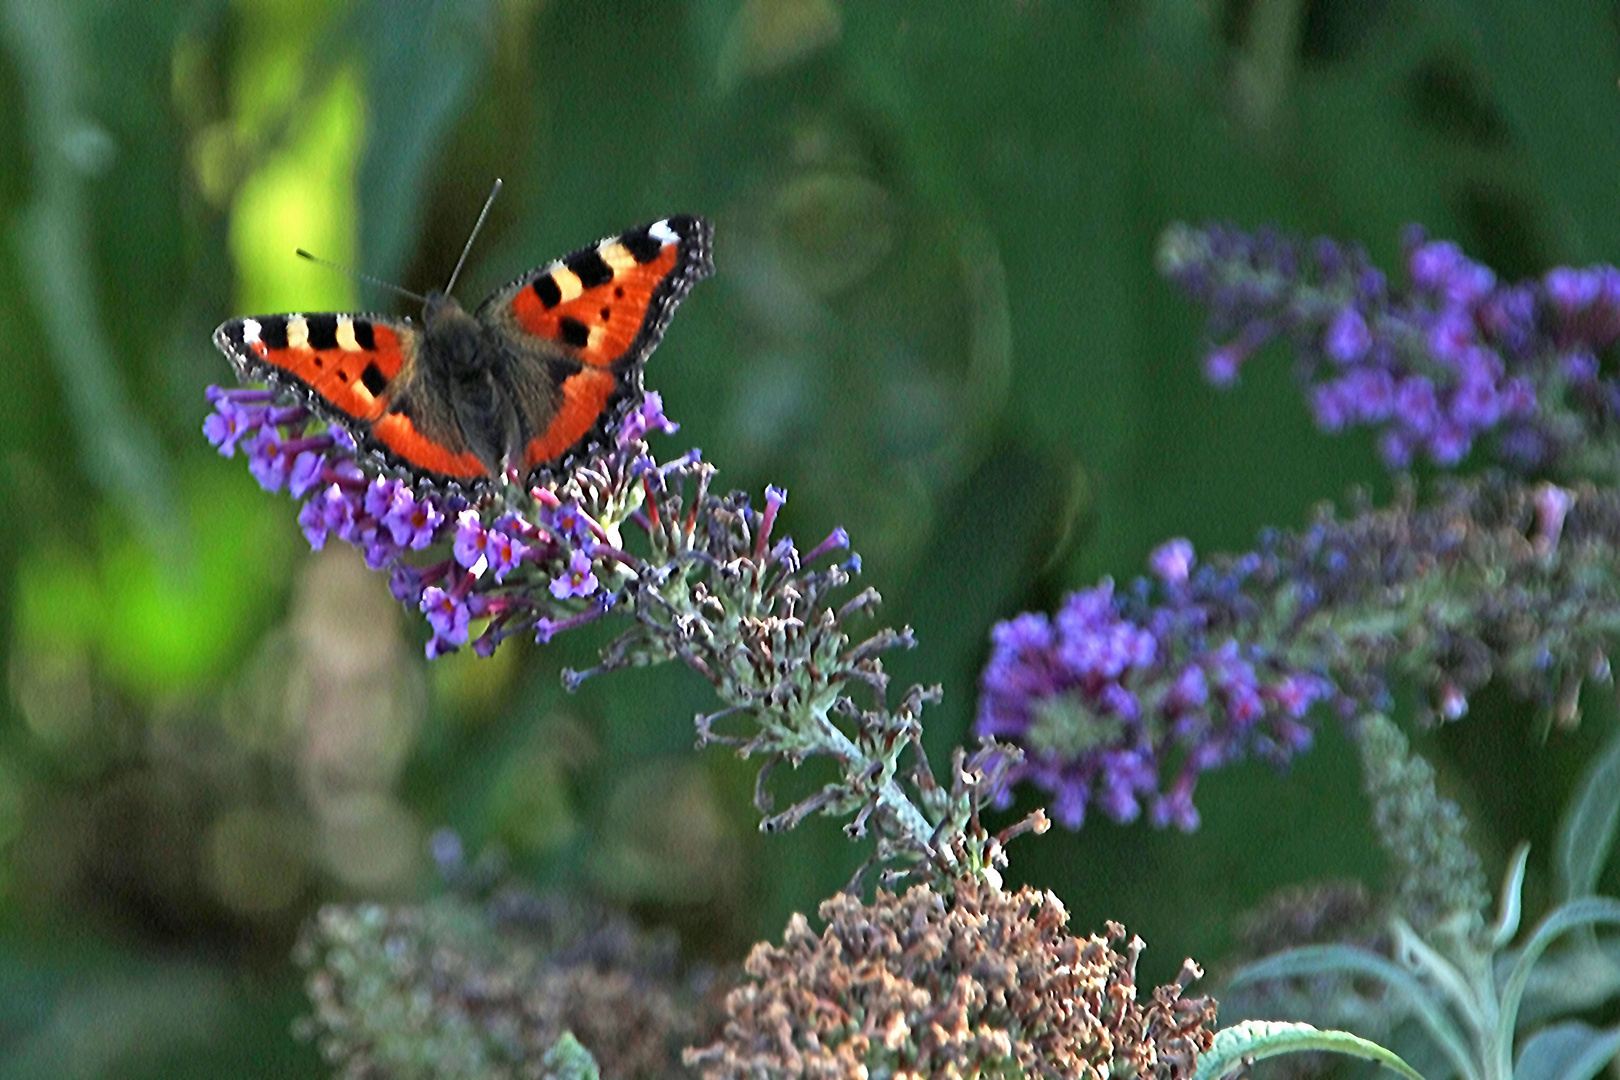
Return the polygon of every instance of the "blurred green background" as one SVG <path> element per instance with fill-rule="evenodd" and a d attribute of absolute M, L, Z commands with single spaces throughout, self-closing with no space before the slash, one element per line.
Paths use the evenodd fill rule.
<path fill-rule="evenodd" d="M 410 900 L 436 887 L 426 837 L 449 825 L 474 853 L 499 847 L 526 882 L 605 897 L 679 933 L 692 955 L 727 961 L 840 887 L 866 852 L 821 818 L 782 838 L 757 835 L 748 765 L 692 749 L 692 714 L 714 707 L 701 679 L 675 667 L 624 672 L 564 696 L 558 670 L 587 666 L 606 633 L 424 663 L 424 631 L 350 549 L 308 552 L 286 495 L 269 495 L 201 439 L 205 385 L 231 380 L 208 335 L 228 315 L 328 308 L 399 310 L 392 299 L 292 257 L 298 245 L 419 291 L 444 282 L 493 177 L 507 182 L 458 290 L 469 304 L 525 269 L 628 226 L 680 211 L 715 220 L 717 276 L 688 298 L 647 375 L 683 428 L 661 451 L 700 446 L 730 487 L 787 486 L 784 526 L 807 547 L 840 523 L 850 530 L 889 623 L 914 625 L 921 645 L 889 665 L 899 682 L 943 682 L 946 701 L 925 715 L 936 765 L 966 736 L 991 623 L 1106 575 L 1133 576 L 1154 544 L 1184 534 L 1203 551 L 1244 549 L 1262 525 L 1294 526 L 1355 483 L 1388 493 L 1369 440 L 1316 435 L 1278 354 L 1264 354 L 1229 395 L 1202 384 L 1202 317 L 1153 274 L 1155 238 L 1171 220 L 1219 217 L 1362 240 L 1397 275 L 1400 225 L 1416 220 L 1513 276 L 1620 254 L 1620 20 L 1612 3 L 1412 0 L 634 0 L 359 0 L 0 0 L 0 659 L 0 1071 L 13 1076 L 320 1076 L 325 1066 L 288 1031 L 305 1004 L 288 953 L 300 922 L 325 899 Z M 1081 934 L 1114 917 L 1148 940 L 1144 979 L 1171 979 L 1184 955 L 1219 960 L 1239 912 L 1282 883 L 1327 875 L 1381 880 L 1349 746 L 1331 725 L 1288 777 L 1253 764 L 1213 775 L 1199 789 L 1204 828 L 1190 837 L 1102 821 L 1017 842 L 1010 878 L 1057 890 Z M 1421 739 L 1493 864 L 1518 838 L 1546 839 L 1574 771 L 1612 710 L 1545 744 L 1520 704 L 1486 694 L 1466 721 Z M 777 779 L 806 792 L 819 773 Z"/>

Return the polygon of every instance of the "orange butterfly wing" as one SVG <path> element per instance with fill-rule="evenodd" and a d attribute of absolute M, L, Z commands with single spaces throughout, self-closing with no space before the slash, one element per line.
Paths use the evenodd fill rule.
<path fill-rule="evenodd" d="M 389 412 L 390 390 L 404 371 L 407 382 L 420 338 L 419 330 L 407 321 L 377 315 L 324 313 L 276 315 L 230 320 L 217 329 L 213 339 L 244 381 L 261 381 L 287 390 L 323 419 L 340 424 L 363 445 L 413 470 L 461 481 L 487 477 L 488 469 L 464 447 L 457 431 L 422 433 L 404 413 Z"/>
<path fill-rule="evenodd" d="M 676 215 L 606 239 L 510 282 L 483 302 L 474 317 L 510 347 L 500 350 L 518 404 L 534 433 L 523 448 L 524 471 L 555 462 L 616 419 L 615 404 L 640 396 L 642 368 L 690 287 L 712 273 L 712 227 L 702 218 Z M 424 346 L 424 329 L 408 321 L 376 314 L 278 314 L 231 320 L 218 328 L 213 339 L 243 380 L 265 382 L 288 391 L 318 415 L 347 429 L 362 447 L 408 473 L 474 486 L 490 478 L 490 468 L 468 448 L 451 402 L 437 399 L 439 379 L 419 377 L 439 353 Z"/>
<path fill-rule="evenodd" d="M 533 355 L 561 357 L 576 362 L 578 369 L 562 377 L 551 416 L 525 448 L 524 464 L 529 469 L 557 460 L 596 429 L 611 422 L 614 400 L 640 395 L 643 363 L 661 339 L 675 309 L 694 283 L 712 274 L 712 226 L 704 219 L 681 215 L 660 220 L 602 241 L 516 279 L 492 295 L 478 310 L 477 317 L 518 341 Z"/>

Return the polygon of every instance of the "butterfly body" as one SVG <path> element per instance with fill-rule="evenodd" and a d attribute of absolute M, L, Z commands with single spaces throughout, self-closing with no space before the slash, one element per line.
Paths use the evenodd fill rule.
<path fill-rule="evenodd" d="M 693 284 L 712 273 L 710 225 L 700 217 L 670 217 L 602 241 L 512 280 L 470 313 L 447 293 L 428 294 L 420 322 L 372 314 L 289 314 L 230 320 L 218 328 L 213 339 L 244 380 L 263 381 L 287 391 L 323 418 L 345 427 L 363 449 L 412 481 L 478 490 L 510 470 L 524 476 L 545 467 L 565 466 L 570 455 L 586 449 L 641 393 L 642 370 L 680 301 Z"/>

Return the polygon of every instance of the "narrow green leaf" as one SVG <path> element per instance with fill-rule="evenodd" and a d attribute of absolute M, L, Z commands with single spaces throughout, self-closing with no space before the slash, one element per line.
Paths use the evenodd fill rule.
<path fill-rule="evenodd" d="M 1570 929 L 1600 924 L 1620 925 L 1620 900 L 1604 897 L 1589 897 L 1568 902 L 1553 911 L 1538 927 L 1517 958 L 1503 984 L 1496 1037 L 1499 1075 L 1510 1075 L 1510 1057 L 1520 1006 L 1531 971 L 1541 956 L 1558 936 Z"/>
<path fill-rule="evenodd" d="M 1620 1054 L 1620 1028 L 1600 1030 L 1578 1021 L 1570 1021 L 1550 1026 L 1539 1031 L 1523 1044 L 1513 1075 L 1513 1080 L 1589 1080 Z"/>
<path fill-rule="evenodd" d="M 1490 939 L 1493 951 L 1505 948 L 1518 933 L 1522 916 L 1522 888 L 1529 852 L 1529 843 L 1521 843 L 1516 849 L 1503 885 L 1499 901 L 1499 913 L 1497 921 L 1491 932 Z"/>
<path fill-rule="evenodd" d="M 1216 1080 L 1254 1061 L 1287 1053 L 1314 1051 L 1332 1051 L 1378 1062 L 1410 1080 L 1423 1080 L 1422 1076 L 1397 1055 L 1374 1042 L 1348 1032 L 1318 1029 L 1305 1023 L 1249 1020 L 1219 1031 L 1210 1050 L 1200 1056 L 1194 1080 Z"/>
<path fill-rule="evenodd" d="M 1620 819 L 1620 727 L 1606 747 L 1591 763 L 1576 790 L 1556 839 L 1555 862 L 1561 899 L 1573 899 L 1590 894 L 1609 858 Z"/>
<path fill-rule="evenodd" d="M 389 281 L 397 276 L 418 235 L 422 200 L 447 132 L 461 114 L 491 55 L 492 5 L 488 0 L 451 4 L 428 0 L 394 0 L 366 4 L 356 15 L 356 31 L 366 44 L 367 141 L 358 177 L 358 197 L 361 208 L 359 266 Z M 468 226 L 477 207 L 466 208 Z"/>
<path fill-rule="evenodd" d="M 1465 1080 L 1479 1080 L 1480 1070 L 1467 1039 L 1435 995 L 1408 971 L 1384 957 L 1366 950 L 1344 945 L 1303 947 L 1274 955 L 1244 967 L 1229 982 L 1233 986 L 1264 980 L 1338 974 L 1368 977 L 1378 979 L 1404 998 L 1426 1030 Z"/>

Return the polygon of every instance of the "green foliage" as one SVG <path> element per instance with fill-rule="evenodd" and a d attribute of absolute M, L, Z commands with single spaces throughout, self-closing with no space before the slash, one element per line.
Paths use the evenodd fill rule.
<path fill-rule="evenodd" d="M 1409 1080 L 1425 1079 L 1398 1057 L 1377 1044 L 1344 1031 L 1321 1031 L 1305 1023 L 1251 1020 L 1228 1026 L 1217 1033 L 1213 1048 L 1200 1057 L 1196 1080 L 1216 1080 L 1245 1067 L 1248 1063 L 1286 1054 L 1314 1051 L 1328 1051 L 1364 1058 L 1386 1066 Z"/>
<path fill-rule="evenodd" d="M 1528 847 L 1520 847 L 1507 872 L 1494 924 L 1486 926 L 1483 911 L 1467 904 L 1467 890 L 1452 893 L 1455 905 L 1439 919 L 1431 901 L 1438 892 L 1415 883 L 1435 864 L 1403 859 L 1407 830 L 1385 817 L 1379 827 L 1398 873 L 1388 916 L 1394 959 L 1355 945 L 1315 945 L 1284 951 L 1248 965 L 1231 978 L 1232 987 L 1316 980 L 1312 1008 L 1321 1016 L 1347 1016 L 1368 993 L 1353 980 L 1370 980 L 1388 990 L 1379 1011 L 1387 1033 L 1403 1015 L 1413 1018 L 1442 1059 L 1424 1073 L 1429 1080 L 1523 1080 L 1527 1077 L 1587 1080 L 1613 1061 L 1620 1048 L 1620 1027 L 1599 1028 L 1583 1016 L 1620 994 L 1620 968 L 1613 936 L 1600 941 L 1595 930 L 1620 925 L 1620 899 L 1586 894 L 1580 882 L 1596 875 L 1584 874 L 1565 880 L 1560 899 L 1518 948 Z M 1620 808 L 1620 786 L 1602 784 L 1620 747 L 1620 738 L 1613 739 L 1576 795 L 1557 845 L 1566 853 L 1578 836 L 1595 843 L 1582 857 L 1583 868 L 1605 864 L 1612 854 L 1613 832 L 1601 829 Z M 1430 820 L 1456 818 L 1456 809 L 1434 795 L 1431 773 L 1417 769 L 1400 738 L 1363 740 L 1370 785 L 1404 772 L 1407 778 L 1384 787 L 1406 787 L 1406 805 L 1428 803 Z M 1286 1043 L 1260 1022 L 1253 1038 L 1280 1054 Z M 1233 1046 L 1222 1051 L 1216 1052 L 1226 1062 L 1244 1053 Z M 1362 724 L 1388 726 L 1384 719 L 1370 716 Z M 1414 914 L 1426 920 L 1418 929 L 1407 919 Z M 1212 1076 L 1225 1068 L 1211 1063 Z"/>
<path fill-rule="evenodd" d="M 440 824 L 509 845 L 514 865 L 536 880 L 609 893 L 679 927 L 693 951 L 731 959 L 848 880 L 861 854 L 831 825 L 763 843 L 745 826 L 752 772 L 715 754 L 693 758 L 690 717 L 711 708 L 705 687 L 674 669 L 625 673 L 565 699 L 557 672 L 591 664 L 597 641 L 423 668 L 383 592 L 302 551 L 292 516 L 201 443 L 202 387 L 229 376 L 207 335 L 228 314 L 341 305 L 394 311 L 393 300 L 291 257 L 298 245 L 421 290 L 443 283 L 493 176 L 508 184 L 460 290 L 467 299 L 591 238 L 674 211 L 716 218 L 718 279 L 688 304 L 648 373 L 687 436 L 741 489 L 790 488 L 781 528 L 802 538 L 847 526 L 895 625 L 916 625 L 920 646 L 891 667 L 898 684 L 944 682 L 925 739 L 936 762 L 964 739 L 991 622 L 1107 572 L 1126 577 L 1165 536 L 1188 535 L 1201 551 L 1246 549 L 1261 525 L 1294 525 L 1353 481 L 1385 486 L 1370 447 L 1314 434 L 1284 373 L 1257 367 L 1239 394 L 1213 397 L 1198 376 L 1196 318 L 1152 274 L 1153 241 L 1170 220 L 1218 217 L 1364 238 L 1387 265 L 1400 224 L 1416 219 L 1510 273 L 1617 258 L 1620 221 L 1609 8 L 1592 0 L 1563 3 L 941 3 L 813 0 L 397 4 L 376 0 L 0 1 L 0 333 L 6 365 L 0 433 L 0 1026 L 20 1040 L 23 1075 L 317 1074 L 315 1051 L 284 1036 L 303 1003 L 285 953 L 303 917 L 331 896 L 414 896 L 427 888 L 423 836 Z M 1285 879 L 1377 873 L 1375 838 L 1341 807 L 1357 796 L 1354 754 L 1330 733 L 1289 778 L 1239 769 L 1199 789 L 1206 827 L 1194 838 L 1109 827 L 1023 840 L 1014 873 L 1064 896 L 1080 929 L 1123 916 L 1150 941 L 1148 983 L 1228 946 L 1232 915 Z M 1588 795 L 1553 843 L 1553 819 L 1613 713 L 1591 701 L 1583 727 L 1527 753 L 1518 706 L 1488 700 L 1422 747 L 1472 817 L 1486 867 L 1525 835 L 1555 864 L 1526 868 L 1526 897 L 1556 886 L 1561 902 L 1614 893 L 1612 804 Z M 1573 1076 L 1607 1037 L 1552 1021 L 1605 976 L 1573 928 L 1530 969 L 1520 1014 L 1543 1026 L 1520 1050 Z M 1581 790 L 1615 789 L 1612 754 Z"/>
<path fill-rule="evenodd" d="M 569 1032 L 565 1032 L 543 1058 L 543 1065 L 548 1069 L 547 1080 L 597 1080 L 600 1074 L 595 1061 L 584 1047 Z"/>

